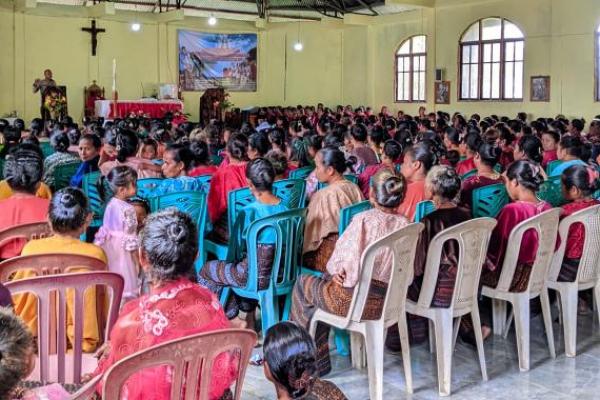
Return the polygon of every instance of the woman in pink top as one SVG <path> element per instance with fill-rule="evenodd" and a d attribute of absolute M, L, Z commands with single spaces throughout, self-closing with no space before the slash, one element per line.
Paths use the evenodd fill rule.
<path fill-rule="evenodd" d="M 398 209 L 398 213 L 403 215 L 411 221 L 414 219 L 417 204 L 426 199 L 425 194 L 425 179 L 432 166 L 437 163 L 437 158 L 432 147 L 425 142 L 420 142 L 407 150 L 404 156 L 404 160 L 401 169 L 401 173 L 408 182 L 406 193 L 403 200 Z"/>
<path fill-rule="evenodd" d="M 100 171 L 103 176 L 107 176 L 110 171 L 116 166 L 123 165 L 130 167 L 136 171 L 139 179 L 161 177 L 161 167 L 155 164 L 150 161 L 137 156 L 139 143 L 139 140 L 135 132 L 128 130 L 122 130 L 117 134 L 116 143 L 117 156 L 115 161 L 106 161 L 100 165 Z"/>

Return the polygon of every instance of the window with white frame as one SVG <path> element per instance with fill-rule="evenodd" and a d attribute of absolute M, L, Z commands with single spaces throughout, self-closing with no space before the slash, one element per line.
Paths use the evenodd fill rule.
<path fill-rule="evenodd" d="M 426 98 L 426 35 L 419 35 L 411 37 L 403 42 L 396 53 L 396 101 L 401 102 L 424 102 Z"/>
<path fill-rule="evenodd" d="M 514 23 L 502 18 L 486 18 L 476 22 L 467 29 L 461 38 L 460 44 L 459 99 L 464 100 L 523 100 L 524 42 L 524 34 Z"/>

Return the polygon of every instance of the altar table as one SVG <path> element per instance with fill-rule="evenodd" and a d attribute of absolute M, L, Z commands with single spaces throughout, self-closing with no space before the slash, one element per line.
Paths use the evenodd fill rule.
<path fill-rule="evenodd" d="M 143 114 L 147 115 L 151 118 L 162 118 L 168 112 L 183 112 L 183 102 L 176 100 L 136 100 L 132 101 L 126 100 L 120 100 L 116 101 L 116 115 L 114 115 L 115 111 L 115 102 L 112 100 L 95 100 L 95 113 L 96 117 L 102 117 L 106 119 L 120 118 L 124 118 L 128 116 L 132 113 L 137 114 Z"/>

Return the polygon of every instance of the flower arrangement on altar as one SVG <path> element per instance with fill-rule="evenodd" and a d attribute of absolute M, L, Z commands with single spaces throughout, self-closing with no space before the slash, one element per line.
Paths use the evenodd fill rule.
<path fill-rule="evenodd" d="M 52 119 L 57 119 L 64 114 L 66 114 L 67 102 L 66 96 L 59 90 L 54 88 L 48 88 L 44 101 L 44 107 L 49 113 Z"/>

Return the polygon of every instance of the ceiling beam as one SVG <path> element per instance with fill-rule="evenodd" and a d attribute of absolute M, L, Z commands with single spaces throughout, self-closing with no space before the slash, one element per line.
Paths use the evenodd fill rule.
<path fill-rule="evenodd" d="M 385 5 L 399 5 L 414 6 L 426 8 L 434 8 L 436 4 L 436 0 L 385 0 Z"/>
<path fill-rule="evenodd" d="M 184 20 L 185 16 L 184 15 L 184 10 L 182 9 L 175 9 L 177 10 L 166 11 L 158 14 L 156 17 L 157 22 L 167 23 L 168 22 L 179 21 Z"/>
<path fill-rule="evenodd" d="M 88 12 L 89 17 L 95 18 L 99 18 L 108 15 L 115 15 L 115 8 L 114 3 L 108 2 L 102 2 L 86 8 Z"/>

